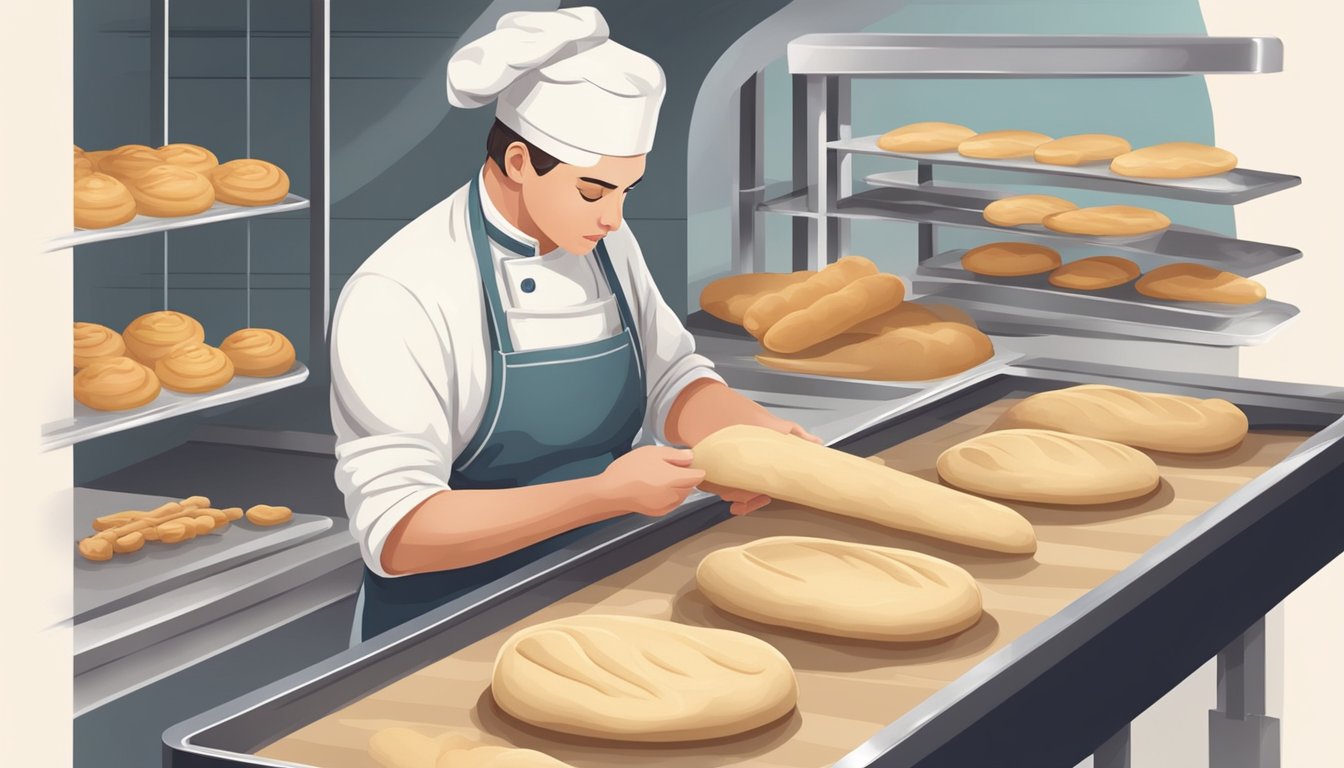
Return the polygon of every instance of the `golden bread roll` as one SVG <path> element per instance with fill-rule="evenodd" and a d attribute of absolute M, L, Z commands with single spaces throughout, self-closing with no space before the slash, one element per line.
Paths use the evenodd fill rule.
<path fill-rule="evenodd" d="M 144 215 L 160 217 L 169 217 L 191 215 L 205 211 L 214 203 L 215 195 L 213 187 L 205 176 L 185 168 L 165 163 L 159 165 L 134 178 L 127 179 L 126 184 L 136 202 L 138 212 Z"/>
<path fill-rule="evenodd" d="M 951 322 L 935 322 L 919 325 L 895 328 L 874 336 L 844 334 L 800 353 L 789 355 L 765 353 L 756 356 L 756 360 L 767 367 L 798 373 L 882 381 L 908 381 L 938 379 L 958 373 L 984 362 L 993 356 L 993 347 L 988 337 L 973 327 Z"/>
<path fill-rule="evenodd" d="M 1124 176 L 1144 178 L 1189 178 L 1216 175 L 1235 169 L 1237 163 L 1236 155 L 1219 148 L 1192 142 L 1172 142 L 1147 147 L 1120 155 L 1113 160 L 1110 167 L 1113 172 Z"/>
<path fill-rule="evenodd" d="M 990 276 L 1022 276 L 1048 272 L 1060 266 L 1062 259 L 1058 252 L 1044 245 L 1020 242 L 998 242 L 982 245 L 968 250 L 961 258 L 961 266 L 969 272 Z"/>
<path fill-rule="evenodd" d="M 909 550 L 801 536 L 779 536 L 755 540 L 739 546 L 715 550 L 701 560 L 696 572 L 696 583 L 701 592 L 720 609 L 754 621 L 824 635 L 888 642 L 932 641 L 956 634 L 978 623 L 982 613 L 982 596 L 972 575 L 953 563 Z"/>
<path fill-rule="evenodd" d="M 742 325 L 745 315 L 751 304 L 766 294 L 773 293 L 806 279 L 816 272 L 804 270 L 791 273 L 750 273 L 723 277 L 706 285 L 700 296 L 700 307 L 709 314 L 726 322 Z"/>
<path fill-rule="evenodd" d="M 985 220 L 997 226 L 1009 227 L 1030 224 L 1041 224 L 1045 217 L 1052 214 L 1077 209 L 1077 205 L 1065 199 L 1049 195 L 1036 195 L 1020 195 L 996 200 L 985 207 L 983 214 Z"/>
<path fill-rule="evenodd" d="M 764 295 L 749 307 L 744 316 L 743 323 L 746 330 L 758 339 L 762 338 L 774 324 L 787 315 L 807 307 L 822 297 L 839 290 L 859 278 L 879 273 L 876 264 L 861 256 L 845 256 L 802 281 L 785 287 L 777 292 Z"/>
<path fill-rule="evenodd" d="M 1121 137 L 1105 134 L 1078 134 L 1057 139 L 1038 146 L 1034 153 L 1034 158 L 1038 163 L 1068 166 L 1075 166 L 1109 160 L 1131 151 L 1131 144 Z"/>
<path fill-rule="evenodd" d="M 99 359 L 125 356 L 126 348 L 121 335 L 108 327 L 93 323 L 75 322 L 73 326 L 73 339 L 74 347 L 73 364 L 76 369 L 87 367 L 92 362 Z"/>
<path fill-rule="evenodd" d="M 1048 279 L 1049 283 L 1058 287 L 1077 290 L 1098 290 L 1128 283 L 1138 277 L 1141 271 L 1137 264 L 1125 258 L 1114 256 L 1095 256 L 1077 260 L 1064 265 L 1051 272 Z"/>
<path fill-rule="evenodd" d="M 200 342 L 187 342 L 177 346 L 155 362 L 155 372 L 164 386 L 178 392 L 196 394 L 212 391 L 226 385 L 234 377 L 234 367 L 229 357 L 219 349 Z"/>
<path fill-rule="evenodd" d="M 978 134 L 963 141 L 957 146 L 957 150 L 962 156 L 985 159 L 1003 159 L 1031 157 L 1037 148 L 1043 144 L 1052 141 L 1052 137 L 1037 132 L 1017 130 L 1001 130 Z"/>
<path fill-rule="evenodd" d="M 1160 474 L 1153 460 L 1138 450 L 1120 443 L 1088 437 L 1038 429 L 1011 429 L 984 433 L 947 449 L 937 458 L 938 475 L 951 485 L 976 494 L 1025 502 L 1073 505 L 1094 505 L 1134 499 L 1151 493 L 1160 483 Z"/>
<path fill-rule="evenodd" d="M 156 154 L 162 162 L 186 168 L 202 175 L 207 175 L 211 170 L 219 165 L 216 155 L 208 149 L 197 145 L 185 143 L 173 143 L 161 147 L 156 150 Z"/>
<path fill-rule="evenodd" d="M 1221 451 L 1239 445 L 1248 433 L 1248 420 L 1244 412 L 1231 402 L 1218 398 L 1203 399 L 1194 397 L 1136 391 L 1109 385 L 1081 385 L 1032 395 L 1013 405 L 1000 419 L 995 427 L 1048 429 L 1117 442 L 1139 448 L 1185 454 L 1197 454 Z"/>
<path fill-rule="evenodd" d="M 292 344 L 281 332 L 264 328 L 248 328 L 234 332 L 224 339 L 219 347 L 233 363 L 237 375 L 253 377 L 272 377 L 286 373 L 295 365 L 296 353 Z"/>
<path fill-rule="evenodd" d="M 97 150 L 95 151 L 87 151 L 83 152 L 83 156 L 91 162 L 95 172 L 99 172 L 98 164 L 105 157 L 113 153 L 114 150 Z"/>
<path fill-rule="evenodd" d="M 78 154 L 73 158 L 73 178 L 75 181 L 95 173 L 93 163 L 85 156 Z"/>
<path fill-rule="evenodd" d="M 877 142 L 878 148 L 892 152 L 910 152 L 914 153 L 945 152 L 955 151 L 960 143 L 976 135 L 974 130 L 958 124 L 943 122 L 917 122 L 891 130 L 880 137 Z"/>
<path fill-rule="evenodd" d="M 74 182 L 74 225 L 82 229 L 98 229 L 124 224 L 136 216 L 136 203 L 130 191 L 119 181 L 111 176 L 95 172 L 78 179 Z"/>
<path fill-rule="evenodd" d="M 789 314 L 771 326 L 762 339 L 762 343 L 768 350 L 784 353 L 799 352 L 843 333 L 855 324 L 871 319 L 892 309 L 902 302 L 905 292 L 904 284 L 898 276 L 890 274 L 876 274 L 862 277 L 833 293 L 824 296 L 805 308 Z"/>
<path fill-rule="evenodd" d="M 1232 304 L 1252 304 L 1263 300 L 1267 296 L 1264 286 L 1256 281 L 1231 273 L 1194 263 L 1178 263 L 1159 267 L 1143 275 L 1136 284 L 1136 289 L 1142 294 L 1155 298 L 1168 300 Z"/>
<path fill-rule="evenodd" d="M 222 202 L 237 205 L 249 206 L 268 205 L 280 202 L 288 194 L 290 182 L 286 173 L 276 165 L 265 161 L 251 158 L 243 158 L 222 164 L 210 171 L 209 178 L 214 187 L 216 198 Z"/>
<path fill-rule="evenodd" d="M 794 710 L 798 689 L 790 663 L 771 645 L 743 633 L 641 617 L 585 614 L 542 623 L 519 630 L 504 643 L 496 658 L 491 684 L 492 697 L 502 710 L 517 719 L 539 727 L 578 736 L 651 743 L 701 740 L 735 735 L 772 723 Z"/>
<path fill-rule="evenodd" d="M 97 171 L 114 177 L 127 184 L 164 164 L 154 150 L 142 145 L 125 145 L 109 152 L 97 160 Z"/>
<path fill-rule="evenodd" d="M 150 367 L 178 346 L 185 343 L 205 341 L 202 325 L 192 317 L 176 311 L 165 310 L 144 314 L 132 321 L 124 330 L 122 334 L 129 356 Z"/>
<path fill-rule="evenodd" d="M 258 504 L 248 509 L 245 514 L 248 521 L 254 525 L 265 526 L 271 526 L 285 523 L 292 519 L 292 511 L 289 507 Z"/>
<path fill-rule="evenodd" d="M 160 393 L 160 383 L 151 369 L 127 357 L 115 357 L 96 360 L 75 374 L 73 385 L 75 399 L 89 408 L 102 411 L 116 411 L 136 408 L 153 401 Z"/>
<path fill-rule="evenodd" d="M 1012 509 L 882 465 L 869 460 L 762 427 L 739 424 L 716 431 L 696 445 L 691 465 L 705 472 L 709 483 L 765 495 L 772 499 L 805 506 L 951 542 L 1002 553 L 1029 554 L 1036 550 L 1036 538 L 1031 524 Z"/>
<path fill-rule="evenodd" d="M 1171 219 L 1156 210 L 1124 205 L 1113 205 L 1085 208 L 1053 214 L 1045 217 L 1043 223 L 1046 228 L 1063 233 L 1096 236 L 1131 236 L 1159 232 L 1171 226 Z"/>
<path fill-rule="evenodd" d="M 73 153 L 76 157 L 85 155 L 84 150 L 78 145 L 76 143 L 73 147 Z"/>

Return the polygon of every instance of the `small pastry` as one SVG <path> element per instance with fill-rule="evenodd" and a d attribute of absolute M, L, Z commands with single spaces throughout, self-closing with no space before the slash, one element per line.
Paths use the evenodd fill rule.
<path fill-rule="evenodd" d="M 282 506 L 256 505 L 246 511 L 247 520 L 254 525 L 265 526 L 278 525 L 289 521 L 292 517 L 292 512 L 290 508 Z"/>
<path fill-rule="evenodd" d="M 234 366 L 228 357 L 217 348 L 198 342 L 193 342 L 180 345 L 156 361 L 154 369 L 163 386 L 178 392 L 194 394 L 212 391 L 228 383 L 234 376 Z"/>
<path fill-rule="evenodd" d="M 94 173 L 93 164 L 87 157 L 81 154 L 76 154 L 73 160 L 73 176 L 75 181 L 85 177 Z"/>
<path fill-rule="evenodd" d="M 160 392 L 160 384 L 154 373 L 147 367 L 127 357 L 115 357 L 95 361 L 74 375 L 73 389 L 76 400 L 90 408 L 102 411 L 115 411 L 131 409 L 144 405 L 154 400 Z"/>
<path fill-rule="evenodd" d="M 97 171 L 113 176 L 126 183 L 138 178 L 164 163 L 153 149 L 140 145 L 127 145 L 111 151 L 97 161 Z"/>
<path fill-rule="evenodd" d="M 81 156 L 85 154 L 83 149 L 79 145 L 75 144 L 73 147 L 73 152 L 76 157 Z"/>
<path fill-rule="evenodd" d="M 111 154 L 114 150 L 97 150 L 93 151 L 86 151 L 82 153 L 92 164 L 95 172 L 99 171 L 98 167 L 101 160 Z"/>
<path fill-rule="evenodd" d="M 109 175 L 95 172 L 76 180 L 74 184 L 74 225 L 82 229 L 96 229 L 120 225 L 133 219 L 136 214 L 136 204 L 130 192 L 121 182 Z"/>
<path fill-rule="evenodd" d="M 204 333 L 201 324 L 190 316 L 171 310 L 146 313 L 132 321 L 122 333 L 129 357 L 148 366 L 154 366 L 157 361 L 182 343 L 204 342 Z"/>
<path fill-rule="evenodd" d="M 97 359 L 125 356 L 126 347 L 120 334 L 105 326 L 93 323 L 75 322 L 73 326 L 74 342 L 74 367 L 77 369 L 86 367 Z"/>
<path fill-rule="evenodd" d="M 201 174 L 208 174 L 211 170 L 219 165 L 216 155 L 208 149 L 197 145 L 185 143 L 174 143 L 159 148 L 156 153 L 163 162 L 183 167 Z"/>
<path fill-rule="evenodd" d="M 247 206 L 269 205 L 280 202 L 287 195 L 290 183 L 287 174 L 276 165 L 262 160 L 243 158 L 219 165 L 210 172 L 210 179 L 214 186 L 217 199 L 225 203 Z"/>
<path fill-rule="evenodd" d="M 230 335 L 220 344 L 220 348 L 232 361 L 238 375 L 257 377 L 273 377 L 288 372 L 295 363 L 296 353 L 292 343 L 278 331 L 262 328 L 250 328 L 240 330 Z"/>
<path fill-rule="evenodd" d="M 202 212 L 211 207 L 215 200 L 214 190 L 207 178 L 201 174 L 178 166 L 162 163 L 139 176 L 125 181 L 136 202 L 138 212 L 144 215 L 163 217 L 185 216 Z"/>
<path fill-rule="evenodd" d="M 1141 273 L 1140 267 L 1131 260 L 1115 256 L 1095 256 L 1077 260 L 1064 265 L 1051 272 L 1048 278 L 1049 284 L 1063 288 L 1090 291 L 1113 287 L 1127 283 L 1138 277 Z"/>

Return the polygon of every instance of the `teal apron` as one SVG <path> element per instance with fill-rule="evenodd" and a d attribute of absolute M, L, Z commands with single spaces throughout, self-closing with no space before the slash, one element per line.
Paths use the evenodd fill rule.
<path fill-rule="evenodd" d="M 477 431 L 453 465 L 448 485 L 454 489 L 505 489 L 598 475 L 616 458 L 630 451 L 647 411 L 642 351 L 631 312 L 604 245 L 600 240 L 594 252 L 619 309 L 622 332 L 610 338 L 567 347 L 515 352 L 500 299 L 488 239 L 521 255 L 535 255 L 532 248 L 511 238 L 484 220 L 477 179 L 472 181 L 468 201 L 472 243 L 484 289 L 491 362 L 490 389 L 486 410 Z M 462 568 L 391 578 L 381 577 L 365 567 L 354 639 L 368 639 L 519 569 L 612 520 L 572 530 L 488 562 Z"/>

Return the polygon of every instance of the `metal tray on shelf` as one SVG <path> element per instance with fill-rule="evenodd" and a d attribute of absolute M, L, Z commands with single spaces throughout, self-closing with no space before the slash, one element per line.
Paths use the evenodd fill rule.
<path fill-rule="evenodd" d="M 45 251 L 50 252 L 76 246 L 192 227 L 218 222 L 269 215 L 305 209 L 309 207 L 311 201 L 293 194 L 288 194 L 278 203 L 262 206 L 241 206 L 217 202 L 204 212 L 195 215 L 176 217 L 155 217 L 139 215 L 123 225 L 99 229 L 78 229 L 70 233 L 55 237 L 48 241 Z"/>

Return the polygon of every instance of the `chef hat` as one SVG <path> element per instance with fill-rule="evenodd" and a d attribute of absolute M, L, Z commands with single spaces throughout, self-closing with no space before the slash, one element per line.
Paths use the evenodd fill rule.
<path fill-rule="evenodd" d="M 548 12 L 518 12 L 502 15 L 494 31 L 456 51 L 447 65 L 448 100 L 456 107 L 475 108 L 496 100 L 496 117 L 526 140 L 565 163 L 591 167 L 603 156 L 631 156 L 647 153 L 652 147 L 658 113 L 666 87 L 662 70 L 654 60 L 608 39 L 609 29 L 597 8 L 582 7 Z"/>

